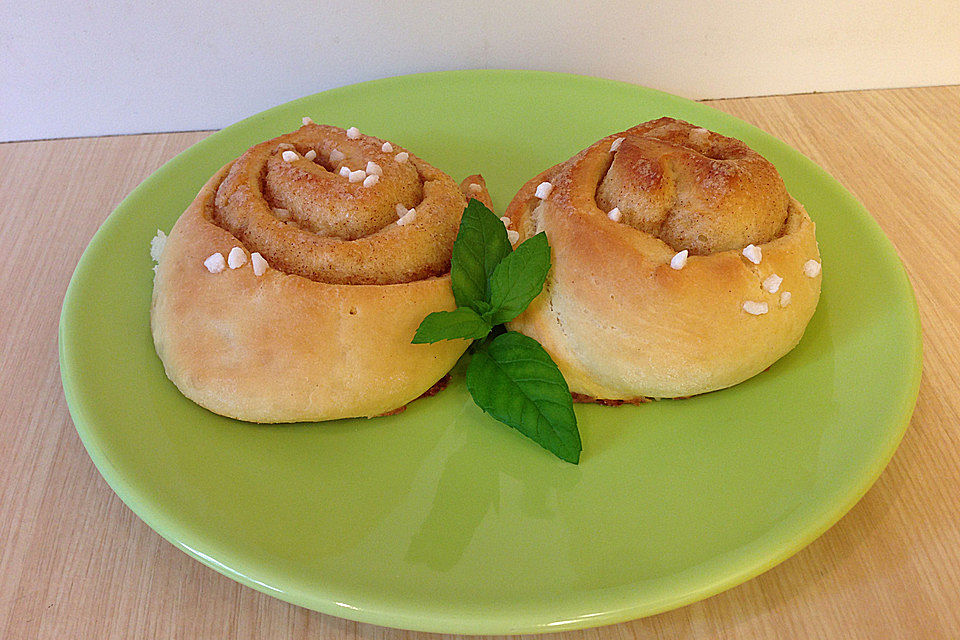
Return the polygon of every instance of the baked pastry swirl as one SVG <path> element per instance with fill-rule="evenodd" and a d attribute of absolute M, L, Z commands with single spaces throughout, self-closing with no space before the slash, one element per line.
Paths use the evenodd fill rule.
<path fill-rule="evenodd" d="M 552 249 L 552 268 L 542 293 L 510 326 L 538 340 L 558 364 L 572 392 L 592 399 L 637 401 L 649 397 L 684 397 L 734 385 L 764 370 L 798 343 L 820 297 L 820 262 L 814 226 L 801 204 L 791 197 L 773 165 L 742 142 L 678 120 L 663 117 L 607 137 L 525 183 L 505 212 L 521 240 L 545 230 Z"/>
<path fill-rule="evenodd" d="M 358 132 L 306 122 L 298 131 L 255 145 L 212 177 L 176 223 L 163 248 L 156 271 L 151 312 L 152 337 L 167 374 L 185 396 L 216 413 L 253 422 L 293 422 L 379 415 L 397 410 L 427 391 L 450 370 L 467 345 L 467 340 L 415 346 L 410 342 L 420 321 L 431 312 L 456 308 L 449 279 L 450 257 L 466 198 L 452 178 L 404 149 Z M 489 199 L 481 179 L 473 177 L 471 194 Z"/>

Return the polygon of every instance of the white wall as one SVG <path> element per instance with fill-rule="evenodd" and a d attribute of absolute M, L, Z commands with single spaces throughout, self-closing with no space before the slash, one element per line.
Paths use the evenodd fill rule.
<path fill-rule="evenodd" d="M 726 97 L 816 91 L 960 83 L 960 4 L 957 0 L 850 2 L 834 0 L 794 0 L 790 2 L 685 0 L 643 3 L 625 1 L 531 2 L 496 0 L 473 2 L 305 2 L 274 0 L 270 3 L 189 0 L 73 2 L 11 0 L 0 3 L 0 140 L 218 128 L 281 102 L 329 88 L 375 78 L 422 71 L 469 68 L 524 68 L 572 72 L 633 82 L 694 98 Z"/>

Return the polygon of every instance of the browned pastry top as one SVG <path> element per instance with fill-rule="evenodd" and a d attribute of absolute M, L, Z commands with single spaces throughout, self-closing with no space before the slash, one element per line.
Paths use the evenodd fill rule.
<path fill-rule="evenodd" d="M 238 238 L 250 252 L 259 252 L 272 267 L 316 281 L 334 284 L 398 284 L 446 274 L 462 211 L 467 202 L 452 178 L 399 147 L 384 151 L 384 141 L 370 136 L 350 137 L 344 129 L 309 123 L 298 130 L 252 147 L 234 162 L 214 198 L 206 207 L 203 215 Z M 366 178 L 378 171 L 378 179 L 349 181 L 339 174 L 344 167 L 353 172 L 368 171 Z M 398 225 L 398 206 L 416 210 L 412 220 Z M 284 159 L 284 152 L 296 153 L 290 160 Z"/>
<path fill-rule="evenodd" d="M 620 222 L 661 239 L 676 251 L 685 249 L 694 255 L 704 255 L 770 241 L 779 234 L 787 217 L 790 198 L 783 182 L 773 165 L 742 142 L 672 118 L 659 118 L 624 131 L 616 153 L 610 155 L 609 164 L 597 187 L 596 204 L 605 212 L 618 207 L 621 216 Z"/>

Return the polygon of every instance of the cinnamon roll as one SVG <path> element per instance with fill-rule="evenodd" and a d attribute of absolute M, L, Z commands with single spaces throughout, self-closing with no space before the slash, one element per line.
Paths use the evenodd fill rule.
<path fill-rule="evenodd" d="M 742 142 L 672 118 L 660 118 L 607 137 L 525 183 L 505 212 L 522 240 L 544 230 L 552 247 L 552 268 L 542 293 L 509 327 L 537 339 L 557 362 L 572 392 L 581 399 L 636 401 L 640 399 L 690 396 L 734 385 L 764 370 L 798 344 L 819 300 L 821 277 L 815 226 L 800 203 L 789 195 L 776 167 Z"/>
<path fill-rule="evenodd" d="M 396 411 L 433 387 L 452 367 L 469 343 L 463 340 L 426 345 L 410 344 L 418 325 L 431 312 L 455 309 L 449 274 L 452 246 L 467 199 L 452 178 L 399 146 L 350 130 L 305 121 L 301 129 L 254 146 L 211 178 L 176 223 L 159 257 L 150 312 L 154 344 L 168 376 L 185 396 L 216 413 L 248 421 L 270 423 L 375 416 Z M 489 199 L 481 178 L 475 177 L 462 189 Z"/>

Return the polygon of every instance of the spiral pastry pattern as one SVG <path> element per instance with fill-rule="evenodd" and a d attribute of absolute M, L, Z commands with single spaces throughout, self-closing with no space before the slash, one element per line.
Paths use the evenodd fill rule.
<path fill-rule="evenodd" d="M 799 203 L 790 196 L 774 166 L 742 142 L 678 120 L 664 117 L 607 137 L 527 182 L 505 212 L 521 240 L 544 230 L 553 250 L 553 266 L 543 293 L 510 326 L 537 339 L 555 357 L 573 393 L 592 399 L 638 401 L 644 398 L 688 396 L 730 386 L 759 373 L 797 344 L 816 306 L 820 289 L 819 256 L 813 223 Z"/>
<path fill-rule="evenodd" d="M 356 131 L 308 122 L 298 131 L 255 145 L 212 177 L 174 226 L 160 256 L 154 284 L 151 324 L 156 348 L 168 376 L 187 397 L 217 413 L 254 422 L 285 422 L 379 415 L 397 410 L 426 391 L 448 372 L 466 347 L 466 340 L 418 346 L 409 344 L 419 323 L 429 312 L 455 309 L 449 278 L 450 257 L 466 198 L 454 179 L 397 145 Z M 481 177 L 473 176 L 471 196 L 489 199 Z"/>
<path fill-rule="evenodd" d="M 310 123 L 296 132 L 252 147 L 235 162 L 217 192 L 211 218 L 281 270 L 317 281 L 344 284 L 397 284 L 447 273 L 452 249 L 465 199 L 456 183 L 449 176 L 402 149 L 383 150 L 383 141 L 370 136 L 349 137 L 343 129 Z M 398 204 L 406 210 L 415 209 L 415 218 L 408 224 L 398 225 Z"/>

